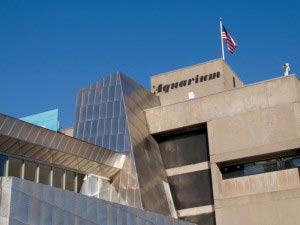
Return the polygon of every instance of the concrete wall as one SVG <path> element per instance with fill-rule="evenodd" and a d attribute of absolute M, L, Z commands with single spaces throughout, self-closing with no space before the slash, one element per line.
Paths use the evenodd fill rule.
<path fill-rule="evenodd" d="M 229 179 L 223 179 L 218 164 L 233 160 L 242 160 L 250 157 L 300 148 L 300 85 L 296 76 L 288 76 L 247 86 L 224 92 L 176 104 L 150 109 L 145 111 L 150 131 L 154 133 L 158 133 L 203 123 L 207 123 L 211 163 L 211 168 L 216 218 L 217 225 L 277 225 L 287 224 L 294 225 L 299 223 L 300 219 L 300 176 L 298 168 Z"/>
<path fill-rule="evenodd" d="M 243 84 L 236 74 L 233 72 L 226 62 L 220 59 L 201 64 L 165 73 L 151 77 L 151 91 L 160 97 L 161 105 L 167 105 L 188 100 L 189 100 L 188 92 L 194 92 L 195 97 L 199 97 L 231 89 L 233 88 L 233 77 L 235 77 L 237 87 L 242 86 Z M 201 82 L 196 83 L 192 80 L 190 85 L 186 85 L 182 87 L 171 89 L 171 84 L 185 80 L 194 79 L 197 75 L 201 76 L 210 74 L 220 72 L 220 77 L 213 79 Z M 164 91 L 158 92 L 157 90 L 160 84 L 165 85 L 170 84 L 170 87 L 168 91 Z M 178 85 L 180 86 L 180 82 Z"/>
<path fill-rule="evenodd" d="M 214 120 L 218 118 L 233 116 L 244 113 L 261 109 L 294 102 L 299 102 L 299 83 L 296 76 L 289 76 L 280 78 L 239 88 L 210 95 L 205 97 L 201 97 L 187 101 L 145 110 L 149 128 L 151 133 L 158 133 L 201 123 Z"/>
<path fill-rule="evenodd" d="M 299 201 L 300 193 L 300 188 L 297 189 L 265 193 L 264 194 L 250 195 L 246 195 L 243 197 L 230 199 L 222 201 L 216 201 L 215 203 L 216 217 L 217 225 L 288 225 L 294 225 L 299 224 L 300 218 L 300 199 Z"/>

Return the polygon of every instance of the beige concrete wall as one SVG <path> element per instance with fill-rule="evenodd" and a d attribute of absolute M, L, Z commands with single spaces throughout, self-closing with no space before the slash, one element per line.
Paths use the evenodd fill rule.
<path fill-rule="evenodd" d="M 222 72 L 228 76 L 224 76 L 225 82 L 224 80 L 225 84 L 226 90 L 230 90 L 230 89 L 234 88 L 233 81 L 233 76 L 235 79 L 236 88 L 241 87 L 244 85 L 240 78 L 235 74 L 228 64 L 224 63 L 222 66 Z"/>
<path fill-rule="evenodd" d="M 300 218 L 300 189 L 293 189 L 291 190 L 274 192 L 255 195 L 246 196 L 238 198 L 234 198 L 225 200 L 215 200 L 215 209 L 216 219 L 217 225 L 286 225 L 295 225 L 299 224 Z"/>
<path fill-rule="evenodd" d="M 222 187 L 223 191 L 222 194 L 222 198 L 230 198 L 248 195 L 252 195 L 257 194 L 270 192 L 300 188 L 299 169 L 289 169 L 280 171 L 254 175 L 241 177 L 237 178 L 227 179 L 222 181 Z"/>
<path fill-rule="evenodd" d="M 153 108 L 145 111 L 149 128 L 151 133 L 157 133 L 210 121 L 219 118 L 237 115 L 243 113 L 256 110 L 299 101 L 298 89 L 299 87 L 299 82 L 295 75 L 272 80 L 227 91 L 220 93 L 175 104 Z"/>
<path fill-rule="evenodd" d="M 277 152 L 300 148 L 300 85 L 296 76 L 288 76 L 239 88 L 232 90 L 176 104 L 154 108 L 145 111 L 151 133 L 158 133 L 203 123 L 207 123 L 210 153 L 213 190 L 217 225 L 293 225 L 300 224 L 300 174 L 298 169 L 292 169 L 241 177 L 223 180 L 218 164 L 230 160 L 235 160 Z M 230 87 L 230 79 L 228 83 Z"/>
<path fill-rule="evenodd" d="M 204 63 L 165 73 L 151 77 L 151 90 L 154 94 L 159 84 L 169 84 L 180 81 L 195 78 L 197 74 L 198 76 L 207 75 L 217 72 L 220 72 L 220 78 L 218 78 L 197 83 L 193 82 L 189 85 L 182 87 L 174 89 L 170 89 L 167 93 L 163 91 L 159 93 L 155 94 L 160 97 L 161 105 L 167 105 L 188 100 L 189 100 L 188 95 L 189 92 L 194 92 L 195 97 L 199 97 L 208 95 L 213 93 L 217 93 L 226 90 L 233 89 L 233 84 L 232 77 L 235 77 L 237 86 L 241 86 L 242 84 L 241 80 L 238 77 L 231 69 L 223 59 L 219 59 Z"/>
<path fill-rule="evenodd" d="M 226 154 L 232 152 L 239 152 L 237 159 L 249 156 L 246 152 L 243 156 L 240 151 L 247 151 L 250 149 L 254 149 L 257 147 L 296 139 L 300 137 L 300 122 L 298 114 L 300 107 L 300 103 L 288 103 L 290 104 L 279 105 L 277 106 L 240 114 L 235 116 L 219 118 L 208 122 L 208 129 L 212 130 L 211 134 L 209 138 L 211 155 L 215 155 Z M 268 151 L 264 151 L 264 153 L 275 152 L 272 148 Z M 234 159 L 235 157 L 226 159 Z"/>

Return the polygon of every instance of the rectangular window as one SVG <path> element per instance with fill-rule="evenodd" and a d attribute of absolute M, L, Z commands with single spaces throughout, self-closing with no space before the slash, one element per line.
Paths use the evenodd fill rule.
<path fill-rule="evenodd" d="M 5 174 L 5 169 L 7 157 L 4 155 L 0 155 L 0 176 L 4 176 Z"/>
<path fill-rule="evenodd" d="M 75 172 L 67 171 L 66 172 L 66 180 L 65 189 L 70 191 L 74 191 L 75 189 Z"/>
<path fill-rule="evenodd" d="M 56 168 L 53 168 L 53 182 L 52 186 L 59 188 L 63 188 L 64 182 L 63 177 L 64 179 L 64 170 Z"/>
<path fill-rule="evenodd" d="M 21 178 L 22 174 L 21 175 L 22 171 L 23 160 L 15 158 L 9 157 L 9 165 L 8 176 L 12 176 L 16 177 Z"/>
<path fill-rule="evenodd" d="M 207 130 L 205 129 L 198 129 L 193 131 L 186 131 L 182 133 L 167 134 L 161 134 L 161 136 L 155 137 L 158 143 L 162 158 L 165 168 L 173 168 L 192 164 L 209 161 Z"/>
<path fill-rule="evenodd" d="M 51 167 L 49 166 L 44 165 L 40 165 L 39 168 L 39 183 L 47 185 L 50 185 L 51 175 Z"/>
<path fill-rule="evenodd" d="M 37 165 L 36 163 L 30 162 L 25 161 L 25 168 L 24 175 L 24 179 L 29 180 L 34 182 L 36 181 L 36 177 Z"/>
<path fill-rule="evenodd" d="M 81 191 L 82 186 L 84 181 L 85 175 L 80 173 L 78 173 L 77 176 L 77 192 L 80 193 Z"/>
<path fill-rule="evenodd" d="M 228 179 L 232 178 L 252 175 L 270 172 L 288 169 L 295 168 L 300 168 L 300 153 L 290 152 L 290 154 L 286 153 L 284 155 L 275 157 L 273 156 L 262 156 L 260 160 L 258 159 L 252 161 L 247 160 L 247 162 L 243 163 L 225 163 L 219 166 L 223 177 L 223 179 Z"/>

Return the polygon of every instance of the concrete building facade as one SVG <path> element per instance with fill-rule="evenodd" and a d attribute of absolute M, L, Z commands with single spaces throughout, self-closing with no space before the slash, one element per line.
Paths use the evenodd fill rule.
<path fill-rule="evenodd" d="M 245 225 L 296 225 L 300 219 L 299 211 L 300 207 L 300 178 L 299 174 L 300 162 L 300 84 L 296 75 L 290 75 L 249 85 L 245 85 L 222 58 L 204 63 L 151 77 L 151 92 L 119 71 L 79 91 L 77 96 L 74 129 L 56 132 L 0 114 L 0 197 L 0 224 L 168 224 Z M 40 209 L 43 213 L 38 216 L 33 212 L 42 205 L 50 205 Z M 48 212 L 52 213 L 57 219 L 50 219 Z M 54 197 L 43 198 L 43 193 Z M 14 210 L 15 204 L 19 205 L 18 211 Z M 26 207 L 19 207 L 25 203 Z"/>

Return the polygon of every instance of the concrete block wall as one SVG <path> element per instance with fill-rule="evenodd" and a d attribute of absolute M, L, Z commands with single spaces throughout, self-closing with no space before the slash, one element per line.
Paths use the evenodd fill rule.
<path fill-rule="evenodd" d="M 288 76 L 263 82 L 184 102 L 151 109 L 145 111 L 149 128 L 153 134 L 195 125 L 203 123 L 207 124 L 211 163 L 211 167 L 217 225 L 231 225 L 239 224 L 247 225 L 290 224 L 296 225 L 300 220 L 300 198 L 300 181 L 298 169 L 292 169 L 248 176 L 223 180 L 218 164 L 233 160 L 241 160 L 250 157 L 279 152 L 300 148 L 300 84 L 296 76 Z"/>

